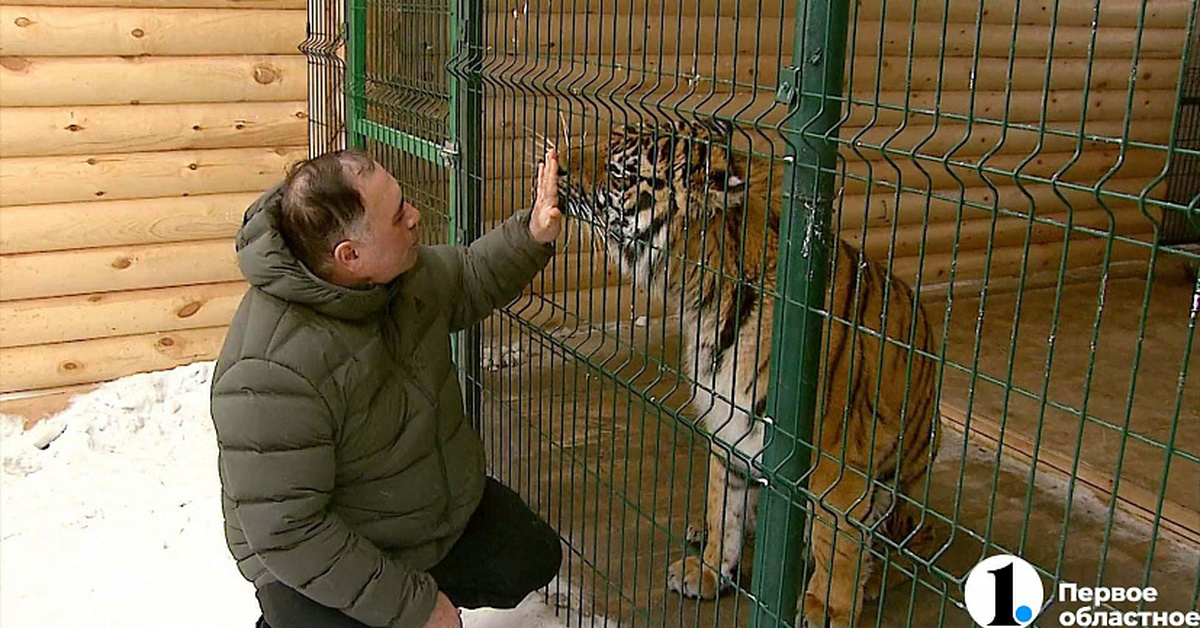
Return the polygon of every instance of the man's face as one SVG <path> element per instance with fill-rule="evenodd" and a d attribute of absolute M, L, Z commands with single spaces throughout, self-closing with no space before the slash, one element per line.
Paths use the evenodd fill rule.
<path fill-rule="evenodd" d="M 357 185 L 365 205 L 365 217 L 369 230 L 364 241 L 360 241 L 357 247 L 361 263 L 359 274 L 361 278 L 377 284 L 386 284 L 413 267 L 417 259 L 418 230 L 421 217 L 420 211 L 405 199 L 397 182 L 383 166 L 377 163 L 373 170 L 357 178 Z"/>

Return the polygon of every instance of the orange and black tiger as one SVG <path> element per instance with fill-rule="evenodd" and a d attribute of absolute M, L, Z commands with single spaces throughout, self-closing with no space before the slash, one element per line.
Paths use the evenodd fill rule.
<path fill-rule="evenodd" d="M 669 566 L 668 586 L 689 596 L 713 598 L 730 585 L 741 558 L 744 534 L 754 526 L 769 367 L 770 356 L 780 216 L 762 179 L 747 180 L 747 159 L 729 149 L 733 128 L 724 122 L 678 123 L 614 130 L 597 161 L 604 170 L 566 186 L 567 213 L 592 223 L 623 272 L 657 291 L 665 303 L 679 304 L 688 353 L 686 366 L 696 384 L 691 405 L 712 437 L 703 557 L 690 556 Z M 814 569 L 801 599 L 803 619 L 807 626 L 844 628 L 855 625 L 874 564 L 863 547 L 865 529 L 878 529 L 898 543 L 911 543 L 921 534 L 919 500 L 938 447 L 936 377 L 929 324 L 911 288 L 838 238 L 832 248 L 819 406 L 812 437 L 817 447 L 807 479 L 814 515 L 809 528 Z"/>

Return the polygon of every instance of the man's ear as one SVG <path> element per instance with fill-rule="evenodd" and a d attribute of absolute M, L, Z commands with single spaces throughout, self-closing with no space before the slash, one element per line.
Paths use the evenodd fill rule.
<path fill-rule="evenodd" d="M 351 240 L 343 240 L 337 244 L 333 252 L 333 259 L 335 265 L 345 270 L 353 272 L 357 272 L 361 264 L 361 257 L 357 248 L 357 243 Z"/>

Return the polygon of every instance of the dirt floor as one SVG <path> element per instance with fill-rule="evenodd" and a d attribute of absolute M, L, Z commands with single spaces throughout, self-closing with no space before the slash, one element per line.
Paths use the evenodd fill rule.
<path fill-rule="evenodd" d="M 981 300 L 978 293 L 954 300 L 949 316 L 932 318 L 940 329 L 949 318 L 946 356 L 958 366 L 946 369 L 942 390 L 943 403 L 963 410 L 970 406 L 972 415 L 998 424 L 1006 418 L 1006 430 L 1041 442 L 1044 448 L 1073 459 L 1077 450 L 1082 464 L 1107 479 L 1128 482 L 1185 509 L 1200 512 L 1200 438 L 1200 339 L 1189 330 L 1189 316 L 1193 303 L 1193 285 L 1181 274 L 1161 273 L 1148 290 L 1144 278 L 1114 279 L 1102 294 L 1098 282 L 1065 286 L 1057 300 L 1055 288 L 1003 293 Z M 1180 386 L 1189 336 L 1193 345 L 1187 365 L 1188 384 Z M 945 301 L 928 305 L 931 312 L 941 312 Z M 972 359 L 978 346 L 978 363 Z M 972 377 L 972 366 L 981 377 Z"/>
<path fill-rule="evenodd" d="M 752 553 L 744 561 L 741 592 L 703 603 L 682 599 L 666 589 L 666 566 L 693 549 L 683 538 L 689 524 L 703 520 L 707 442 L 695 432 L 685 408 L 691 389 L 674 371 L 681 360 L 677 320 L 639 317 L 636 310 L 618 324 L 591 326 L 565 315 L 536 331 L 517 316 L 494 318 L 485 335 L 484 411 L 481 426 L 495 474 L 515 487 L 557 527 L 570 546 L 562 577 L 575 585 L 559 596 L 571 626 L 747 626 Z M 1108 285 L 1094 360 L 1088 358 L 1099 297 L 1095 285 L 1064 289 L 1058 325 L 1051 337 L 1054 292 L 1027 291 L 1022 301 L 1012 382 L 1071 410 L 1087 407 L 1082 437 L 1078 413 L 1042 405 L 1010 393 L 1006 409 L 1002 387 L 977 381 L 972 388 L 962 371 L 946 372 L 943 402 L 1004 427 L 1004 434 L 1040 441 L 1046 449 L 1069 457 L 1078 445 L 1086 468 L 1111 475 L 1123 440 L 1108 425 L 1123 426 L 1129 401 L 1132 355 L 1143 341 L 1129 428 L 1147 440 L 1125 439 L 1121 481 L 1157 493 L 1164 471 L 1164 442 L 1195 455 L 1200 434 L 1194 385 L 1180 396 L 1178 386 L 1191 292 L 1188 286 L 1155 286 L 1145 332 L 1138 331 L 1144 282 L 1122 280 Z M 1062 581 L 1113 586 L 1141 585 L 1144 576 L 1160 591 L 1159 602 L 1146 610 L 1195 609 L 1200 577 L 1200 545 L 1160 532 L 1107 499 L 1043 464 L 1033 473 L 1027 461 L 1000 455 L 994 441 L 963 437 L 947 428 L 928 497 L 937 545 L 922 552 L 931 567 L 889 589 L 881 601 L 868 603 L 860 626 L 973 626 L 962 606 L 961 579 L 984 554 L 984 542 L 1010 549 Z M 977 372 L 1005 380 L 1016 295 L 988 296 L 984 311 Z M 980 301 L 977 295 L 956 297 L 951 308 L 948 359 L 971 366 Z M 1176 504 L 1197 507 L 1197 466 L 1176 454 L 1171 459 L 1166 496 Z M 1057 627 L 1059 607 L 1052 607 L 1036 625 Z M 1054 338 L 1049 383 L 1043 382 L 1050 338 Z"/>

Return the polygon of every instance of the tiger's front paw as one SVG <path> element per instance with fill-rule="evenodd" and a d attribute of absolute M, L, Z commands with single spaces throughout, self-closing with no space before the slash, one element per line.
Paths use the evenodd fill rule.
<path fill-rule="evenodd" d="M 851 608 L 837 608 L 826 605 L 824 596 L 819 596 L 807 591 L 804 595 L 804 603 L 803 624 L 798 616 L 797 623 L 805 628 L 855 628 L 855 617 Z"/>
<path fill-rule="evenodd" d="M 690 556 L 676 562 L 668 568 L 668 587 L 673 591 L 679 592 L 686 596 L 703 599 L 711 599 L 717 597 L 721 592 L 720 580 L 717 573 L 704 565 L 698 556 Z"/>
<path fill-rule="evenodd" d="M 903 554 L 897 554 L 884 574 L 885 564 L 879 561 L 871 561 L 866 564 L 870 567 L 864 588 L 864 600 L 871 601 L 879 599 L 885 591 L 901 585 L 911 583 L 912 579 L 906 572 L 914 573 L 919 578 L 921 564 L 913 561 Z M 934 554 L 940 544 L 931 527 L 927 525 L 916 532 L 904 549 L 926 559 Z"/>

